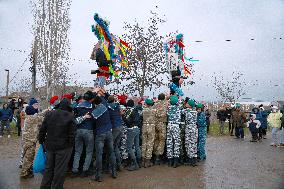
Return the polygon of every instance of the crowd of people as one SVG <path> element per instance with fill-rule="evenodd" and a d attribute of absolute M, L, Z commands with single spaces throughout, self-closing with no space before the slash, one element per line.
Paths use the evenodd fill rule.
<path fill-rule="evenodd" d="M 1 138 L 5 127 L 10 138 L 10 124 L 14 114 L 17 119 L 18 135 L 22 132 L 22 149 L 20 157 L 20 177 L 24 179 L 33 177 L 32 167 L 38 143 L 42 145 L 46 154 L 46 163 L 44 175 L 41 184 L 41 188 L 62 188 L 66 171 L 69 167 L 72 173 L 71 177 L 86 177 L 91 176 L 94 181 L 102 182 L 104 171 L 110 172 L 113 178 L 117 178 L 118 172 L 124 169 L 135 171 L 142 167 L 146 168 L 164 163 L 175 168 L 181 165 L 197 166 L 198 162 L 206 160 L 206 136 L 209 129 L 211 113 L 204 105 L 188 98 L 182 99 L 175 95 L 166 95 L 162 93 L 156 99 L 132 99 L 124 95 L 110 95 L 102 87 L 97 87 L 92 91 L 88 91 L 82 95 L 70 94 L 64 95 L 60 98 L 54 95 L 49 102 L 51 107 L 39 112 L 39 102 L 34 98 L 30 99 L 28 104 L 21 99 L 16 103 L 14 99 L 8 104 L 4 104 L 0 111 L 1 127 Z M 284 146 L 284 129 L 282 129 L 280 144 L 278 144 L 277 134 L 283 126 L 283 114 L 278 111 L 276 106 L 271 106 L 272 112 L 265 111 L 262 106 L 253 109 L 248 119 L 238 103 L 233 107 L 225 106 L 216 113 L 220 123 L 220 133 L 224 135 L 224 122 L 229 119 L 229 131 L 232 136 L 234 131 L 236 138 L 244 139 L 244 126 L 248 126 L 252 136 L 252 143 L 266 137 L 267 124 L 272 127 L 272 145 Z"/>
<path fill-rule="evenodd" d="M 228 105 L 224 105 L 221 109 L 217 111 L 217 119 L 219 120 L 219 124 L 220 134 L 223 135 L 224 133 L 224 126 L 227 121 L 229 125 L 229 132 L 231 136 L 235 136 L 237 140 L 238 138 L 244 139 L 244 128 L 248 127 L 252 137 L 251 138 L 250 142 L 259 142 L 263 140 L 261 139 L 266 139 L 266 135 L 268 126 L 272 127 L 271 128 L 272 136 L 272 141 L 271 146 L 284 147 L 284 116 L 283 111 L 284 113 L 284 108 L 279 111 L 277 105 L 271 105 L 269 109 L 265 110 L 264 106 L 262 104 L 257 107 L 254 107 L 248 115 L 240 109 L 241 105 L 237 103 L 235 106 L 231 107 Z M 282 129 L 282 133 L 279 141 L 277 134 Z M 235 133 L 233 134 L 234 129 Z"/>

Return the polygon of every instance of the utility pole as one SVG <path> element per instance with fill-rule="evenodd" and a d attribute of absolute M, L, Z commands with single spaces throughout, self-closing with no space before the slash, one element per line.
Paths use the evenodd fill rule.
<path fill-rule="evenodd" d="M 9 97 L 9 70 L 7 69 L 4 70 L 7 72 L 7 77 L 6 90 L 6 97 L 9 98 L 8 95 Z"/>
<path fill-rule="evenodd" d="M 32 73 L 32 89 L 31 93 L 32 97 L 35 97 L 36 95 L 36 65 L 37 59 L 36 61 L 37 57 L 37 39 L 35 39 L 32 49 L 31 57 L 32 67 L 31 66 L 30 70 Z"/>

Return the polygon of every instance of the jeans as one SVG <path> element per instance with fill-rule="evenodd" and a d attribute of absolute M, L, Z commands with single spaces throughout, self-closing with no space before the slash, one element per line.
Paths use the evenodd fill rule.
<path fill-rule="evenodd" d="M 244 138 L 244 131 L 242 127 L 235 127 L 235 135 L 237 138 L 241 138 L 239 137 Z"/>
<path fill-rule="evenodd" d="M 65 179 L 65 175 L 67 168 L 72 152 L 72 148 L 68 148 L 66 149 L 55 151 L 47 151 L 46 156 L 46 163 L 44 175 L 42 179 L 41 185 L 40 188 L 43 189 L 59 189 L 63 188 L 64 181 Z"/>
<path fill-rule="evenodd" d="M 282 144 L 284 144 L 284 128 L 282 126 L 282 132 L 280 142 Z"/>
<path fill-rule="evenodd" d="M 4 128 L 6 125 L 7 134 L 10 135 L 10 121 L 8 120 L 4 120 L 6 121 L 3 120 L 1 121 L 0 122 L 0 136 L 3 136 L 4 132 Z"/>
<path fill-rule="evenodd" d="M 113 140 L 113 146 L 116 158 L 117 167 L 118 166 L 122 165 L 121 164 L 121 160 L 120 147 L 120 143 L 122 136 L 122 125 L 121 127 L 115 128 L 112 130 Z"/>
<path fill-rule="evenodd" d="M 279 141 L 278 142 L 277 132 L 280 131 L 280 128 L 278 128 L 272 127 L 272 142 L 274 143 L 278 143 Z M 282 127 L 282 132 L 280 140 L 280 143 L 284 144 L 284 134 L 283 131 L 284 133 L 283 129 L 284 130 Z"/>
<path fill-rule="evenodd" d="M 138 128 L 133 128 L 129 129 L 128 127 L 127 132 L 127 149 L 129 156 L 131 159 L 136 161 L 137 159 L 141 159 L 141 151 L 139 143 L 140 131 L 140 129 Z M 134 145 L 136 153 L 136 157 L 133 149 L 133 145 Z"/>
<path fill-rule="evenodd" d="M 91 163 L 93 154 L 94 146 L 94 137 L 93 130 L 82 129 L 78 129 L 76 132 L 75 141 L 75 152 L 73 164 L 72 172 L 77 173 L 78 171 L 80 158 L 83 150 L 83 143 L 85 144 L 86 148 L 86 155 L 83 167 L 83 171 L 88 171 L 89 168 Z"/>
<path fill-rule="evenodd" d="M 95 140 L 96 158 L 96 176 L 101 176 L 102 172 L 102 158 L 104 146 L 104 145 L 106 142 L 107 150 L 109 152 L 110 164 L 113 168 L 114 167 L 116 166 L 116 159 L 114 151 L 113 142 L 113 136 L 111 131 L 109 131 L 109 132 L 97 135 L 96 134 Z"/>

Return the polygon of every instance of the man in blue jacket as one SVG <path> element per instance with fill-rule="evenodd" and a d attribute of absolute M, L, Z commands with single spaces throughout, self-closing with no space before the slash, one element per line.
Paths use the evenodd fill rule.
<path fill-rule="evenodd" d="M 117 168 L 120 172 L 122 170 L 121 159 L 120 151 L 119 146 L 120 148 L 120 143 L 122 136 L 122 118 L 121 114 L 120 107 L 119 103 L 115 101 L 115 97 L 113 96 L 109 96 L 108 99 L 108 108 L 109 110 L 110 118 L 112 125 L 113 143 L 114 150 L 115 152 Z"/>
<path fill-rule="evenodd" d="M 92 115 L 95 121 L 95 132 L 96 134 L 95 139 L 96 161 L 96 170 L 95 177 L 93 178 L 95 181 L 102 182 L 102 158 L 104 146 L 106 143 L 107 150 L 109 154 L 109 160 L 111 168 L 112 175 L 113 179 L 117 177 L 116 164 L 116 159 L 114 151 L 113 143 L 112 126 L 112 125 L 108 108 L 103 104 L 102 99 L 100 96 L 96 96 L 94 99 L 95 108 L 92 113 Z"/>
<path fill-rule="evenodd" d="M 10 138 L 10 122 L 12 121 L 13 115 L 12 111 L 9 107 L 8 109 L 8 104 L 6 103 L 4 104 L 3 105 L 3 109 L 0 110 L 0 137 L 2 137 L 4 133 L 3 130 L 4 132 L 4 128 L 6 125 L 7 135 L 8 133 L 8 138 Z"/>
<path fill-rule="evenodd" d="M 93 107 L 92 102 L 94 98 L 94 96 L 92 92 L 91 91 L 87 91 L 84 95 L 83 97 L 84 101 L 79 104 L 76 108 L 76 114 L 75 116 L 77 127 L 75 138 L 75 152 L 72 171 L 73 176 L 78 176 L 79 174 L 79 169 L 78 171 L 80 159 L 83 150 L 83 146 L 85 143 L 86 149 L 86 155 L 83 167 L 83 170 L 82 177 L 87 177 L 89 173 L 88 171 L 92 160 L 94 147 L 94 135 L 93 131 L 94 127 L 94 120 L 92 116 L 91 115 L 92 110 L 93 112 Z"/>

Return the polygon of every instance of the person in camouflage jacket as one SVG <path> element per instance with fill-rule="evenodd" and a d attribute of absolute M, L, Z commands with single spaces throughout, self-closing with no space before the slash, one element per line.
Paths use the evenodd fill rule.
<path fill-rule="evenodd" d="M 25 119 L 24 126 L 22 134 L 23 152 L 23 161 L 22 168 L 20 173 L 20 177 L 23 178 L 29 178 L 33 177 L 32 168 L 34 158 L 35 154 L 36 144 L 38 140 L 38 138 L 39 128 L 42 123 L 44 116 L 43 118 L 43 113 L 38 113 L 38 104 L 37 100 L 32 98 L 29 103 L 29 105 L 26 109 L 26 117 Z"/>
<path fill-rule="evenodd" d="M 197 112 L 195 109 L 195 102 L 192 100 L 188 100 L 187 104 L 186 102 L 186 107 L 187 108 L 183 109 L 182 114 L 184 114 L 185 120 L 185 148 L 187 155 L 187 156 L 189 159 L 189 164 L 192 166 L 196 166 L 197 150 L 198 135 L 197 120 Z"/>
<path fill-rule="evenodd" d="M 167 112 L 168 117 L 167 136 L 166 140 L 167 150 L 167 154 L 168 162 L 169 166 L 173 166 L 175 168 L 177 167 L 180 154 L 180 145 L 181 141 L 180 134 L 180 129 L 179 125 L 181 121 L 181 112 L 180 107 L 178 103 L 179 101 L 178 97 L 174 95 L 170 97 L 170 105 Z"/>
<path fill-rule="evenodd" d="M 164 152 L 165 142 L 166 136 L 166 132 L 167 112 L 167 108 L 168 104 L 166 100 L 165 99 L 165 94 L 161 94 L 158 96 L 158 100 L 154 105 L 154 109 L 156 109 L 155 120 L 155 132 L 154 149 L 153 151 L 155 155 L 155 165 L 160 164 L 160 160 L 161 156 Z"/>
<path fill-rule="evenodd" d="M 156 119 L 155 121 L 156 110 L 153 106 L 153 100 L 151 99 L 146 99 L 145 102 L 146 106 L 143 109 L 142 113 L 143 117 L 142 136 L 142 166 L 146 167 L 144 168 L 152 166 L 151 160 L 152 156 L 153 149 L 154 145 L 155 133 L 155 127 Z"/>

